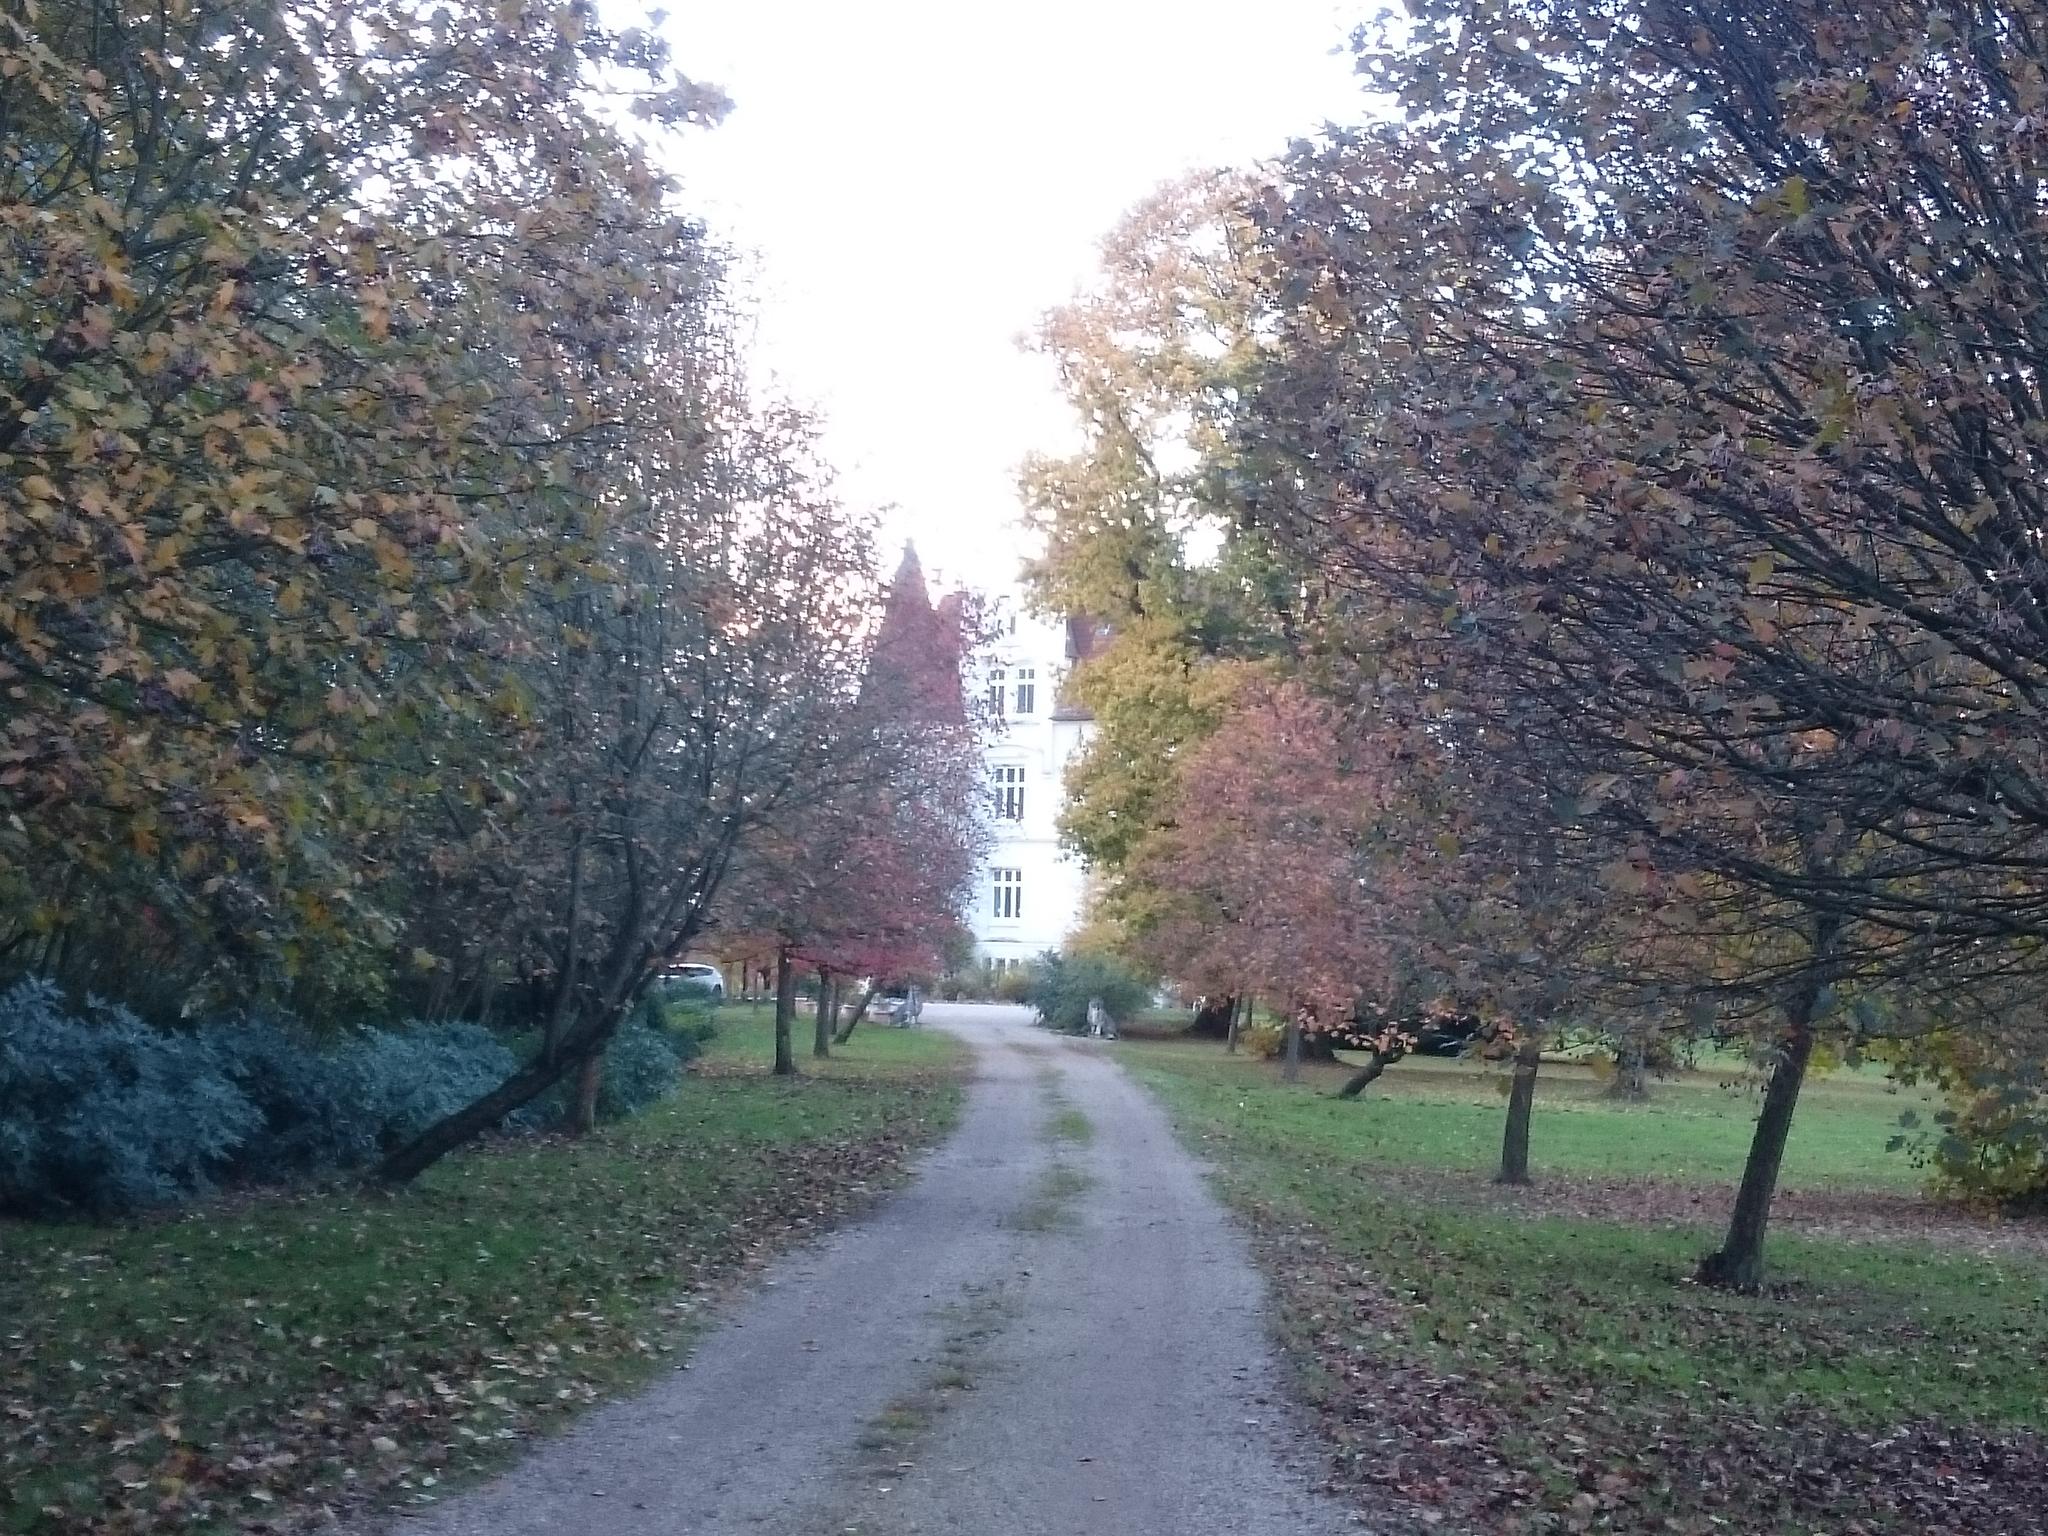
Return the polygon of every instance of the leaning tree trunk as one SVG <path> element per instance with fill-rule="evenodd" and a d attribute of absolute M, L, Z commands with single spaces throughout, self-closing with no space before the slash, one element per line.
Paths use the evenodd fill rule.
<path fill-rule="evenodd" d="M 834 1044 L 841 1046 L 846 1045 L 857 1027 L 862 1021 L 878 991 L 878 984 L 871 983 L 863 993 L 834 1038 Z"/>
<path fill-rule="evenodd" d="M 1823 987 L 1819 976 L 1809 977 L 1789 1009 L 1723 1246 L 1702 1258 L 1695 1277 L 1700 1283 L 1745 1293 L 1757 1292 L 1763 1279 L 1763 1242 L 1792 1119 L 1815 1044 L 1813 1022 Z M 1815 944 L 1816 954 L 1825 954 L 1832 932 L 1823 929 Z"/>
<path fill-rule="evenodd" d="M 553 1056 L 538 1055 L 489 1092 L 443 1118 L 408 1143 L 386 1155 L 372 1175 L 380 1184 L 397 1185 L 407 1183 L 445 1156 L 499 1124 L 508 1115 L 547 1091 L 588 1058 L 602 1053 L 625 1008 L 622 1003 L 606 1017 L 596 1019 L 565 1036 L 562 1050 Z"/>
<path fill-rule="evenodd" d="M 1249 1019 L 1251 1000 L 1249 996 L 1243 996 L 1234 1000 L 1229 1026 L 1225 1039 L 1226 1054 L 1237 1054 L 1241 1032 L 1244 1024 Z"/>
<path fill-rule="evenodd" d="M 1406 1052 L 1404 1047 L 1397 1045 L 1375 1047 L 1364 1066 L 1357 1070 L 1340 1088 L 1337 1095 L 1341 1099 L 1354 1099 L 1381 1076 L 1387 1068 L 1402 1059 Z"/>
<path fill-rule="evenodd" d="M 787 949 L 778 952 L 775 973 L 774 1046 L 774 1075 L 793 1076 L 796 1071 L 792 1042 L 792 1035 L 796 997 L 796 973 Z"/>
<path fill-rule="evenodd" d="M 1509 1185 L 1523 1185 L 1529 1182 L 1529 1135 L 1534 1096 L 1541 1056 L 1541 1039 L 1531 1033 L 1521 1041 L 1516 1050 L 1505 1124 L 1500 1165 L 1496 1182 Z"/>
<path fill-rule="evenodd" d="M 814 1024 L 813 1058 L 829 1058 L 836 1019 L 836 1003 L 838 983 L 828 968 L 820 966 L 818 970 L 818 994 Z"/>

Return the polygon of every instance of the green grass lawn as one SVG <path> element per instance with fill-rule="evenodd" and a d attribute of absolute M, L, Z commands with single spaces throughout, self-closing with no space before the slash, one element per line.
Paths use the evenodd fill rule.
<path fill-rule="evenodd" d="M 1451 1061 L 1402 1062 L 1359 1103 L 1328 1098 L 1343 1074 L 1327 1067 L 1296 1088 L 1279 1083 L 1275 1068 L 1193 1043 L 1121 1046 L 1122 1057 L 1166 1102 L 1184 1133 L 1219 1165 L 1225 1190 L 1259 1228 L 1280 1289 L 1282 1325 L 1343 1463 L 1361 1482 L 1480 1520 L 1511 1507 L 1510 1529 L 1820 1531 L 2008 1530 L 2037 1497 L 2048 1414 L 2048 1267 L 2027 1259 L 1995 1260 L 1939 1250 L 1906 1229 L 1894 1240 L 1848 1242 L 1773 1235 L 1771 1289 L 1751 1300 L 1700 1289 L 1685 1280 L 1723 1213 L 1747 1142 L 1755 1100 L 1709 1073 L 1657 1085 L 1649 1105 L 1615 1105 L 1586 1069 L 1545 1067 L 1531 1139 L 1536 1173 L 1660 1179 L 1710 1186 L 1688 1226 L 1630 1219 L 1637 1206 L 1573 1220 L 1518 1214 L 1512 1195 L 1480 1195 L 1497 1157 L 1503 1104 L 1488 1068 Z M 1915 1181 L 1911 1166 L 1883 1149 L 1905 1100 L 1865 1073 L 1822 1077 L 1802 1104 L 1788 1157 L 1787 1182 L 1818 1191 L 1897 1190 Z M 1908 1465 L 1930 1435 L 1953 1443 L 1952 1463 L 2018 1440 L 2026 1472 L 1932 1484 Z M 1445 1477 L 1444 1436 L 1480 1447 Z M 1932 1513 L 1911 1501 L 1938 1496 L 1955 1501 Z"/>
<path fill-rule="evenodd" d="M 1127 1046 L 1144 1070 L 1169 1070 L 1181 1095 L 1200 1102 L 1205 1115 L 1229 1121 L 1249 1085 L 1265 1090 L 1242 1111 L 1266 1119 L 1281 1118 L 1289 1138 L 1339 1157 L 1385 1164 L 1490 1171 L 1498 1162 L 1507 1071 L 1459 1059 L 1411 1058 L 1397 1063 L 1354 1104 L 1330 1097 L 1349 1067 L 1308 1065 L 1299 1088 L 1278 1084 L 1274 1068 L 1242 1054 L 1231 1056 L 1209 1041 Z M 1622 1105 L 1607 1096 L 1605 1082 L 1587 1065 L 1546 1061 L 1540 1072 L 1531 1160 L 1538 1170 L 1720 1182 L 1740 1176 L 1758 1094 L 1732 1059 L 1721 1070 L 1697 1070 L 1654 1082 L 1648 1102 Z M 1783 1181 L 1790 1188 L 1912 1188 L 1923 1178 L 1904 1152 L 1887 1152 L 1903 1109 L 1930 1110 L 1932 1101 L 1916 1090 L 1899 1090 L 1874 1069 L 1837 1069 L 1809 1082 L 1788 1149 Z"/>
<path fill-rule="evenodd" d="M 771 1079 L 768 1015 L 727 1007 L 703 1069 L 652 1111 L 579 1142 L 504 1142 L 456 1155 L 396 1196 L 345 1188 L 224 1200 L 169 1219 L 114 1225 L 0 1224 L 0 1531 L 237 1530 L 305 1506 L 414 1495 L 493 1460 L 510 1440 L 645 1376 L 689 1337 L 706 1291 L 767 1252 L 843 1214 L 892 1179 L 906 1152 L 950 1125 L 958 1107 L 958 1045 L 933 1031 L 864 1030 L 828 1064 L 803 1058 L 800 1079 Z"/>

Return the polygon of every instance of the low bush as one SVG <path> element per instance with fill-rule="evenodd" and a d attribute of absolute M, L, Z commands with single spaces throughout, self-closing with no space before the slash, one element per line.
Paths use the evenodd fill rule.
<path fill-rule="evenodd" d="M 635 1015 L 650 1027 L 664 1031 L 675 1043 L 685 1062 L 701 1054 L 702 1045 L 718 1035 L 717 1005 L 706 990 L 700 987 L 662 988 L 654 991 L 635 1008 Z"/>
<path fill-rule="evenodd" d="M 605 1053 L 602 1078 L 597 1107 L 600 1120 L 624 1119 L 667 1097 L 678 1085 L 682 1065 L 702 1051 L 696 1036 L 661 1028 L 637 1016 L 621 1029 Z"/>
<path fill-rule="evenodd" d="M 615 1035 L 605 1053 L 597 1103 L 597 1119 L 608 1122 L 627 1118 L 668 1096 L 678 1086 L 682 1065 L 701 1053 L 702 1030 L 715 1031 L 715 1026 L 691 1013 L 672 1010 L 652 997 L 644 998 Z M 573 1083 L 566 1079 L 519 1112 L 515 1122 L 520 1128 L 544 1131 L 562 1126 L 568 1119 Z"/>
<path fill-rule="evenodd" d="M 258 1114 L 258 1125 L 236 1150 L 236 1164 L 260 1177 L 278 1178 L 359 1164 L 376 1151 L 376 1136 L 364 1104 L 372 1097 L 372 1084 L 363 1079 L 368 1063 L 347 1060 L 355 1054 L 347 1044 L 329 1055 L 307 1034 L 288 1024 L 252 1019 L 218 1027 L 204 1034 L 221 1054 L 225 1073 Z"/>
<path fill-rule="evenodd" d="M 1929 1171 L 1935 1192 L 1978 1205 L 2037 1212 L 2048 1208 L 2048 1068 L 2023 1033 L 1941 1031 L 1893 1048 L 1893 1077 L 1908 1084 L 1926 1083 L 1940 1089 L 1947 1102 L 1926 1127 L 1912 1111 L 1901 1117 L 1907 1133 L 1898 1138 Z"/>
<path fill-rule="evenodd" d="M 253 1183 L 364 1165 L 495 1086 L 516 1068 L 517 1058 L 504 1042 L 482 1025 L 460 1022 L 361 1030 L 324 1044 L 293 1025 L 254 1020 L 204 1028 L 191 1037 L 212 1047 L 230 1079 L 259 1112 L 259 1127 L 234 1150 L 229 1172 Z"/>
<path fill-rule="evenodd" d="M 214 1041 L 153 1031 L 123 1007 L 95 1004 L 73 1013 L 51 983 L 26 979 L 0 995 L 0 1209 L 44 1213 L 79 1210 L 97 1213 L 170 1204 L 205 1190 L 226 1172 L 234 1154 L 261 1126 L 261 1112 L 234 1082 Z"/>
<path fill-rule="evenodd" d="M 1240 1043 L 1249 1054 L 1260 1059 L 1274 1059 L 1281 1055 L 1285 1047 L 1286 1029 L 1284 1022 L 1267 1019 L 1259 1019 L 1245 1025 L 1240 1032 Z"/>
<path fill-rule="evenodd" d="M 51 983 L 29 979 L 0 994 L 0 1210 L 42 1215 L 82 1212 L 101 1215 L 175 1204 L 223 1183 L 262 1183 L 362 1167 L 502 1081 L 519 1065 L 514 1047 L 480 1024 L 455 1022 L 357 1030 L 324 1042 L 290 1022 L 247 1017 L 174 1032 L 151 1028 L 124 1008 L 96 1003 L 73 1009 Z M 713 1029 L 707 1009 L 669 1008 L 650 998 L 623 1027 L 606 1054 L 597 1112 L 606 1121 L 628 1117 L 674 1090 L 682 1067 Z M 510 1117 L 509 1129 L 546 1130 L 565 1119 L 567 1091 L 559 1088 Z"/>
<path fill-rule="evenodd" d="M 1150 1005 L 1153 983 L 1120 961 L 1094 952 L 1046 953 L 1025 974 L 1030 985 L 1023 999 L 1035 1009 L 1042 1024 L 1069 1033 L 1082 1033 L 1088 1028 L 1088 1005 L 1091 999 L 1099 999 L 1112 1020 L 1125 1021 Z"/>
<path fill-rule="evenodd" d="M 1031 998 L 1035 981 L 1035 966 L 1005 970 L 994 977 L 991 994 L 995 1001 L 1015 1004 L 1028 1002 Z"/>

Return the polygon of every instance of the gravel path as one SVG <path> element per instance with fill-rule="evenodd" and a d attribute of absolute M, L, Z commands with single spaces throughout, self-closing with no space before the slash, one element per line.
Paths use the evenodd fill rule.
<path fill-rule="evenodd" d="M 592 1413 L 502 1477 L 394 1525 L 439 1536 L 533 1536 L 589 1530 L 612 1536 L 903 1536 L 910 1532 L 994 1536 L 1320 1536 L 1359 1528 L 1334 1502 L 1314 1493 L 1314 1457 L 1284 1404 L 1262 1319 L 1265 1292 L 1240 1240 L 1153 1102 L 1091 1042 L 1062 1040 L 1030 1027 L 1024 1009 L 928 1005 L 925 1019 L 970 1041 L 978 1066 L 960 1129 L 870 1221 L 783 1259 L 702 1341 L 688 1364 L 641 1394 Z"/>

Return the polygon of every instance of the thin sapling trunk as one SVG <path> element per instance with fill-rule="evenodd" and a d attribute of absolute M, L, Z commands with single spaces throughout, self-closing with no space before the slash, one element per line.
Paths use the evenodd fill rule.
<path fill-rule="evenodd" d="M 796 975 L 787 949 L 778 953 L 775 971 L 774 1048 L 774 1075 L 793 1076 L 796 1070 L 792 1044 L 792 1034 L 796 997 Z"/>
<path fill-rule="evenodd" d="M 1521 1185 L 1529 1183 L 1529 1132 L 1541 1055 L 1541 1040 L 1531 1033 L 1518 1044 L 1515 1054 L 1504 1132 L 1501 1159 L 1496 1182 L 1507 1185 Z"/>
<path fill-rule="evenodd" d="M 833 1033 L 836 1023 L 836 1003 L 838 983 L 828 968 L 820 967 L 818 971 L 818 993 L 814 1026 L 813 1057 L 830 1058 Z"/>
<path fill-rule="evenodd" d="M 1762 1286 L 1765 1233 L 1791 1123 L 1815 1044 L 1814 1023 L 1824 989 L 1823 979 L 1817 973 L 1806 978 L 1788 1009 L 1726 1237 L 1721 1248 L 1703 1258 L 1695 1277 L 1700 1283 L 1744 1293 L 1754 1293 Z M 1815 934 L 1814 955 L 1817 960 L 1830 953 L 1835 928 L 1824 921 Z"/>
<path fill-rule="evenodd" d="M 581 1136 L 590 1132 L 596 1124 L 597 1106 L 603 1074 L 603 1052 L 597 1052 L 585 1059 L 578 1068 L 572 1102 L 569 1127 L 573 1135 Z"/>
<path fill-rule="evenodd" d="M 840 1046 L 847 1044 L 858 1025 L 862 1022 L 877 992 L 877 985 L 871 983 L 863 992 L 836 1035 L 834 1043 Z"/>

